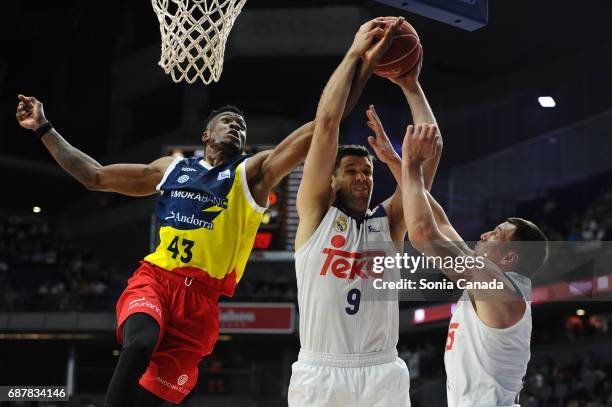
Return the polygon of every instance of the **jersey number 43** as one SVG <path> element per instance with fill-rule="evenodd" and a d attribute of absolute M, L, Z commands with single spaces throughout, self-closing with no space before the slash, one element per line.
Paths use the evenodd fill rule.
<path fill-rule="evenodd" d="M 187 239 L 181 239 L 176 235 L 168 247 L 167 250 L 172 253 L 172 258 L 176 259 L 181 254 L 180 261 L 184 263 L 188 263 L 192 257 L 192 249 L 195 242 Z M 179 250 L 179 240 L 182 247 Z"/>

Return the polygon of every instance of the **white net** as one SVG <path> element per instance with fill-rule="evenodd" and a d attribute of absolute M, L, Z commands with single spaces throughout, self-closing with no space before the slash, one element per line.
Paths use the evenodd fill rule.
<path fill-rule="evenodd" d="M 219 80 L 222 71 L 226 42 L 232 27 L 246 0 L 151 0 L 160 24 L 161 40 L 161 55 L 159 63 L 166 73 L 170 75 L 175 82 L 185 81 L 191 84 L 199 78 L 206 84 Z"/>

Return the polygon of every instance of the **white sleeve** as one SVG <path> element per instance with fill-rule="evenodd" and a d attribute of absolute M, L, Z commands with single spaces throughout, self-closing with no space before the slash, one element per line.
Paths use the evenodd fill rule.
<path fill-rule="evenodd" d="M 169 175 L 178 163 L 180 161 L 184 158 L 182 157 L 176 157 L 171 163 L 167 169 L 166 170 L 160 182 L 156 187 L 156 190 L 160 191 L 160 189 L 163 184 L 166 180 Z"/>
<path fill-rule="evenodd" d="M 269 205 L 269 201 L 266 202 L 266 207 L 262 207 L 257 204 L 252 195 L 249 188 L 247 180 L 246 171 L 246 162 L 249 160 L 247 159 L 239 164 L 240 170 L 240 176 L 243 190 L 248 201 L 253 209 L 260 213 L 265 211 Z"/>

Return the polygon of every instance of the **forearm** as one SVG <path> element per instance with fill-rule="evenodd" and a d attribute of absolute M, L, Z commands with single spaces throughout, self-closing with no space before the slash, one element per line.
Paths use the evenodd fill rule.
<path fill-rule="evenodd" d="M 305 158 L 310 146 L 312 139 L 314 127 L 314 122 L 309 122 L 296 130 L 288 136 L 267 156 L 262 165 L 263 177 L 265 184 L 271 188 L 279 182 L 285 176 L 300 164 Z"/>
<path fill-rule="evenodd" d="M 418 81 L 410 82 L 400 85 L 405 96 L 410 108 L 414 124 L 435 124 L 437 127 L 437 121 L 430 106 L 423 90 Z M 431 188 L 441 156 L 442 151 L 441 144 L 435 157 L 423 163 L 423 172 L 425 188 L 429 191 Z M 438 128 L 438 134 L 441 135 Z"/>
<path fill-rule="evenodd" d="M 331 77 L 324 91 L 323 95 L 319 104 L 319 108 L 325 103 L 331 103 L 341 105 L 342 94 L 338 95 L 340 97 L 338 101 L 331 100 L 330 95 L 325 95 L 328 91 L 328 87 L 333 86 L 336 90 L 339 86 L 344 93 L 347 89 L 343 84 L 348 85 L 348 94 L 345 98 L 344 109 L 342 119 L 346 118 L 350 113 L 356 104 L 366 84 L 372 73 L 372 69 L 365 64 L 359 62 L 359 58 L 355 58 L 349 50 L 343 61 Z M 314 121 L 306 124 L 285 139 L 276 149 L 287 154 L 283 154 L 283 158 L 286 158 L 288 168 L 294 168 L 305 158 L 311 143 L 315 125 Z M 350 76 L 351 68 L 353 77 L 352 84 L 346 79 Z"/>
<path fill-rule="evenodd" d="M 92 158 L 82 152 L 71 145 L 55 130 L 51 129 L 47 134 L 42 137 L 42 142 L 56 161 L 63 169 L 88 188 L 93 188 L 96 184 L 96 170 L 102 166 Z"/>
<path fill-rule="evenodd" d="M 321 96 L 317 110 L 316 119 L 317 123 L 330 122 L 339 123 L 347 106 L 347 102 L 357 65 L 359 60 L 359 56 L 351 50 L 349 50 L 340 64 L 330 78 Z"/>
<path fill-rule="evenodd" d="M 284 140 L 278 147 L 292 152 L 293 157 L 296 165 L 305 158 L 311 143 L 314 130 L 315 122 L 311 121 L 303 126 Z M 349 92 L 342 117 L 342 119 L 346 118 L 354 108 L 364 88 L 372 73 L 372 69 L 364 64 L 357 61 L 355 63 L 359 65 L 359 69 L 353 66 L 354 78 L 352 84 L 349 88 Z M 398 171 L 401 172 L 401 161 L 398 164 Z M 344 79 L 338 78 L 339 82 Z M 345 73 L 339 73 L 341 76 Z M 320 103 L 324 103 L 322 99 Z"/>
<path fill-rule="evenodd" d="M 354 108 L 358 101 L 366 85 L 372 74 L 373 70 L 371 66 L 362 61 L 357 65 L 359 66 L 353 80 L 352 86 L 351 86 L 346 105 L 342 118 L 345 119 L 351 112 Z"/>
<path fill-rule="evenodd" d="M 443 235 L 451 241 L 466 254 L 469 255 L 473 254 L 473 250 L 464 242 L 462 237 L 459 235 L 450 222 L 443 208 L 428 191 L 426 193 L 435 221 L 440 232 Z"/>
<path fill-rule="evenodd" d="M 456 258 L 471 255 L 471 251 L 467 250 L 443 234 L 438 227 L 432 211 L 424 184 L 422 170 L 420 165 L 410 165 L 402 164 L 402 174 L 405 181 L 402 190 L 406 225 L 411 243 L 415 249 L 427 256 L 445 258 L 449 257 Z M 463 276 L 451 267 L 444 267 L 440 270 L 453 280 Z"/>
<path fill-rule="evenodd" d="M 418 81 L 401 84 L 401 88 L 408 103 L 412 114 L 414 124 L 437 124 L 435 117 L 424 92 Z"/>
<path fill-rule="evenodd" d="M 404 212 L 404 219 L 410 239 L 420 241 L 435 240 L 440 233 L 427 197 L 427 192 L 425 188 L 421 164 L 413 164 L 408 162 L 402 164 L 401 168 L 402 180 L 402 197 Z"/>
<path fill-rule="evenodd" d="M 311 142 L 314 129 L 314 120 L 303 125 L 295 130 L 281 141 L 274 149 L 273 154 L 277 156 L 288 153 L 300 155 L 302 152 L 301 158 L 303 159 L 307 152 Z"/>
<path fill-rule="evenodd" d="M 398 155 L 398 157 L 390 162 L 386 163 L 395 180 L 399 189 L 400 188 L 402 187 L 402 166 L 401 159 Z"/>
<path fill-rule="evenodd" d="M 426 191 L 426 195 L 428 199 L 428 202 L 432 210 L 433 215 L 437 225 L 439 226 L 443 224 L 449 223 L 448 219 L 442 207 L 441 206 L 430 193 L 429 191 Z"/>

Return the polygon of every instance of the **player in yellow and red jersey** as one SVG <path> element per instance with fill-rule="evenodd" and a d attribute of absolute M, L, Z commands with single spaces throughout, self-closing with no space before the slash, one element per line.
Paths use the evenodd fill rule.
<path fill-rule="evenodd" d="M 128 283 L 117 304 L 117 336 L 124 346 L 107 392 L 106 407 L 141 406 L 154 407 L 168 401 L 178 404 L 197 384 L 198 364 L 203 357 L 211 353 L 218 336 L 219 324 L 218 300 L 220 295 L 232 295 L 242 275 L 272 188 L 304 159 L 308 150 L 314 126 L 312 122 L 297 129 L 272 150 L 263 151 L 251 157 L 243 155 L 247 130 L 243 114 L 238 108 L 227 106 L 212 112 L 206 121 L 202 139 L 205 149 L 204 159 L 190 159 L 163 157 L 149 164 L 119 164 L 104 166 L 72 146 L 53 128 L 44 115 L 42 103 L 35 98 L 20 95 L 16 118 L 22 127 L 34 130 L 53 157 L 64 169 L 90 190 L 107 191 L 132 196 L 147 196 L 159 191 L 161 195 L 155 211 L 160 222 L 160 243 L 156 250 L 145 258 Z M 365 58 L 356 75 L 345 116 L 354 105 L 372 71 L 372 60 L 364 53 L 382 37 L 384 22 L 375 20 L 363 26 L 350 51 Z"/>

